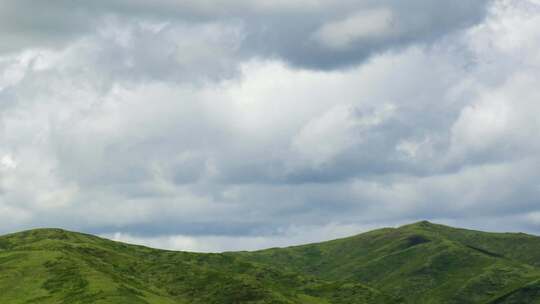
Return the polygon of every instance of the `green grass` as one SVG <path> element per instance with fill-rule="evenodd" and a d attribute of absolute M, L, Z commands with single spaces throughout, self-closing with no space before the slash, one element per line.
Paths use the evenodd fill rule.
<path fill-rule="evenodd" d="M 398 228 L 387 228 L 333 241 L 286 248 L 276 248 L 252 252 L 234 252 L 218 254 L 208 254 L 160 250 L 115 242 L 90 235 L 55 229 L 38 229 L 7 235 L 0 237 L 0 303 L 154 303 L 159 304 L 180 303 L 262 303 L 342 304 L 383 303 L 466 303 L 502 304 L 511 303 L 540 303 L 540 238 L 524 234 L 490 233 L 460 229 L 424 222 L 420 222 Z"/>

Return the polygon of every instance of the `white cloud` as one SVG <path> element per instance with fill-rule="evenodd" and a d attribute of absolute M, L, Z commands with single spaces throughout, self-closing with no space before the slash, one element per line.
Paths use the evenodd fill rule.
<path fill-rule="evenodd" d="M 292 148 L 309 161 L 316 166 L 332 161 L 334 157 L 353 146 L 362 142 L 365 134 L 391 117 L 396 109 L 395 105 L 387 104 L 383 104 L 380 109 L 376 109 L 371 113 L 359 113 L 359 110 L 350 105 L 344 105 L 333 107 L 321 116 L 311 120 L 300 130 L 299 134 L 295 136 L 292 142 Z"/>
<path fill-rule="evenodd" d="M 422 158 L 429 158 L 433 157 L 434 150 L 431 139 L 428 137 L 426 137 L 421 140 L 411 139 L 405 139 L 400 141 L 395 147 L 396 151 L 403 153 L 406 157 L 413 158 L 421 157 Z"/>
<path fill-rule="evenodd" d="M 371 38 L 383 38 L 392 34 L 394 30 L 393 14 L 391 10 L 384 8 L 361 11 L 346 17 L 345 19 L 326 23 L 320 27 L 312 37 L 327 47 L 335 49 L 348 49 L 353 43 L 360 42 L 364 39 Z"/>
<path fill-rule="evenodd" d="M 0 166 L 1 164 L 4 169 L 14 169 L 17 167 L 17 163 L 10 154 L 5 154 L 7 155 L 2 156 L 0 160 Z"/>

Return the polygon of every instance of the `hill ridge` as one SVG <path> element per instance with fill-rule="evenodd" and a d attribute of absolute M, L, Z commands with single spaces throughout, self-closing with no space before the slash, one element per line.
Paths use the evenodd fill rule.
<path fill-rule="evenodd" d="M 516 236 L 540 239 L 540 236 L 521 232 L 497 232 L 485 231 L 467 228 L 460 228 L 433 222 L 426 220 L 422 220 L 407 224 L 396 227 L 383 227 L 370 230 L 352 235 L 329 240 L 312 243 L 285 246 L 281 247 L 272 247 L 254 250 L 243 250 L 222 252 L 220 253 L 235 252 L 253 252 L 277 249 L 284 249 L 312 245 L 351 239 L 368 233 L 372 233 L 380 231 L 392 231 L 408 229 L 445 229 L 495 235 L 503 236 L 506 235 Z M 108 238 L 103 236 L 90 233 L 82 232 L 56 227 L 41 227 L 39 228 L 34 228 L 8 233 L 0 235 L 0 239 L 2 238 L 24 234 L 65 235 L 75 235 L 93 238 L 97 238 L 127 245 L 145 247 L 157 250 L 172 251 L 179 251 L 169 249 L 157 248 L 145 245 L 129 243 Z M 191 252 L 204 254 L 203 252 L 189 251 L 182 251 L 185 252 Z"/>
<path fill-rule="evenodd" d="M 540 303 L 540 237 L 525 234 L 484 232 L 452 227 L 423 221 L 394 228 L 381 228 L 352 236 L 318 243 L 262 250 L 218 253 L 202 253 L 164 250 L 118 242 L 90 234 L 75 232 L 58 228 L 38 228 L 0 236 L 0 303 L 269 303 L 336 303 L 482 303 L 486 304 L 525 303 Z"/>

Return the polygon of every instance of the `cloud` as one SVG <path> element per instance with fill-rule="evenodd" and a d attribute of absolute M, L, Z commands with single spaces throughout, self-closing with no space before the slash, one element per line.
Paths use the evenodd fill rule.
<path fill-rule="evenodd" d="M 317 30 L 313 37 L 325 46 L 336 49 L 341 50 L 349 48 L 355 42 L 364 39 L 383 38 L 391 34 L 392 29 L 393 17 L 392 11 L 385 9 L 377 9 L 369 11 L 361 11 L 342 20 L 327 23 Z"/>
<path fill-rule="evenodd" d="M 443 4 L 417 0 L 405 5 L 387 1 L 344 1 L 343 7 L 323 1 L 280 1 L 192 2 L 160 1 L 156 3 L 115 1 L 80 4 L 71 21 L 59 18 L 71 4 L 60 2 L 41 7 L 45 12 L 26 26 L 4 18 L 2 30 L 19 36 L 0 56 L 0 232 L 40 226 L 59 226 L 162 247 L 210 251 L 283 245 L 331 238 L 386 225 L 395 225 L 425 218 L 472 227 L 523 230 L 538 233 L 538 119 L 536 79 L 539 71 L 540 11 L 538 4 L 527 0 L 490 2 L 485 16 L 486 2 L 450 2 Z M 21 1 L 7 4 L 14 16 L 25 13 L 29 2 Z M 65 33 L 43 27 L 52 18 Z M 494 227 L 489 222 L 502 220 L 505 226 Z"/>
<path fill-rule="evenodd" d="M 316 166 L 320 165 L 332 160 L 341 153 L 349 149 L 355 145 L 361 145 L 365 135 L 390 118 L 395 110 L 395 106 L 388 104 L 384 104 L 380 108 L 375 110 L 370 113 L 362 113 L 350 106 L 343 105 L 334 107 L 320 117 L 317 117 L 310 121 L 301 129 L 299 133 L 292 141 L 293 149 Z"/>
<path fill-rule="evenodd" d="M 237 52 L 242 58 L 275 57 L 296 66 L 318 69 L 330 69 L 349 66 L 363 61 L 374 54 L 388 50 L 402 48 L 415 43 L 427 43 L 478 22 L 484 17 L 488 0 L 476 1 L 456 1 L 435 5 L 432 0 L 415 0 L 403 5 L 394 1 L 349 0 L 338 3 L 327 1 L 254 1 L 176 1 L 162 0 L 153 2 L 116 0 L 73 3 L 69 1 L 58 1 L 38 4 L 27 0 L 6 2 L 0 14 L 0 32 L 4 38 L 0 44 L 0 52 L 16 52 L 23 49 L 42 48 L 58 48 L 92 34 L 94 30 L 113 20 L 126 24 L 160 24 L 166 28 L 186 24 L 190 27 L 203 27 L 209 24 L 224 25 L 225 28 L 240 24 L 244 38 L 238 46 Z M 220 44 L 209 47 L 200 47 L 192 42 L 185 44 L 180 43 L 186 41 L 183 33 L 176 33 L 177 42 L 184 47 L 196 48 L 201 52 L 215 51 L 229 40 L 219 40 Z M 141 51 L 149 51 L 143 43 Z M 40 14 L 29 14 L 38 10 Z"/>
<path fill-rule="evenodd" d="M 168 248 L 173 250 L 177 250 L 201 252 L 216 252 L 246 250 L 255 250 L 263 248 L 276 247 L 282 247 L 324 240 L 329 240 L 341 237 L 346 237 L 356 233 L 367 231 L 377 226 L 365 225 L 340 225 L 332 223 L 322 226 L 301 227 L 293 226 L 272 236 L 242 236 L 238 237 L 222 236 L 203 236 L 169 235 L 153 237 L 135 235 L 122 233 L 104 234 L 103 237 L 119 241 L 150 246 L 157 248 Z"/>

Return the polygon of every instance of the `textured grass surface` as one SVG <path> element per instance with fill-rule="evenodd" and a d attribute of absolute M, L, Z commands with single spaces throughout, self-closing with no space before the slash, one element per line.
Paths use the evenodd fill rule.
<path fill-rule="evenodd" d="M 88 235 L 56 229 L 38 229 L 0 237 L 0 303 L 251 303 L 384 303 L 540 303 L 540 238 L 523 234 L 500 234 L 458 229 L 426 222 L 421 222 L 395 229 L 387 228 L 328 242 L 285 248 L 278 248 L 252 252 L 238 252 L 218 254 L 205 254 L 159 250 L 115 242 Z"/>

